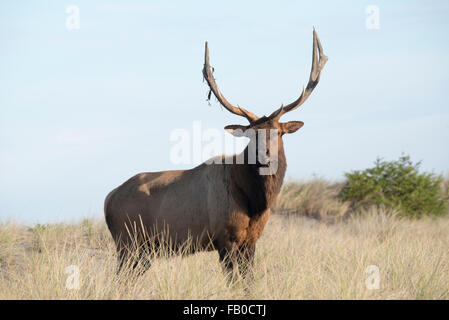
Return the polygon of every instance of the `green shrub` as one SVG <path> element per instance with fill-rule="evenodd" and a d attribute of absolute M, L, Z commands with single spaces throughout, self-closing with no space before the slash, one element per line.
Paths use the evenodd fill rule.
<path fill-rule="evenodd" d="M 448 188 L 444 186 L 444 180 L 442 176 L 431 173 L 419 173 L 420 162 L 415 164 L 411 161 L 409 156 L 401 156 L 399 160 L 390 162 L 377 159 L 373 168 L 366 169 L 362 171 L 355 171 L 345 174 L 347 180 L 340 193 L 341 199 L 345 201 L 351 201 L 354 207 L 385 204 L 385 206 L 398 209 L 401 214 L 414 217 L 419 217 L 423 215 L 441 215 L 446 213 L 449 199 Z"/>

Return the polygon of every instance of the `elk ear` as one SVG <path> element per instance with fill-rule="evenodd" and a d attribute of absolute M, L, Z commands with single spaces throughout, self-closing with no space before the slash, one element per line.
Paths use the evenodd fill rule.
<path fill-rule="evenodd" d="M 224 129 L 231 134 L 237 137 L 242 137 L 246 136 L 246 131 L 248 128 L 247 126 L 239 125 L 229 125 L 224 128 Z"/>
<path fill-rule="evenodd" d="M 300 121 L 290 121 L 286 123 L 281 123 L 282 131 L 282 133 L 294 133 L 304 125 L 304 122 Z"/>

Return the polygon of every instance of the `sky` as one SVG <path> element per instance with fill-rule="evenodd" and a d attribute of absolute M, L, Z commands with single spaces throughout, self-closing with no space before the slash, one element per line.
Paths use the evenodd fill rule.
<path fill-rule="evenodd" d="M 31 224 L 75 220 L 103 216 L 103 201 L 108 192 L 139 172 L 192 168 L 202 161 L 193 159 L 188 163 L 174 163 L 170 155 L 176 142 L 169 138 L 177 130 L 192 133 L 196 124 L 200 124 L 202 130 L 218 130 L 224 139 L 230 139 L 222 128 L 230 124 L 246 124 L 246 120 L 226 111 L 215 101 L 206 102 L 208 88 L 202 77 L 205 41 L 209 42 L 211 62 L 218 85 L 228 100 L 261 116 L 295 100 L 308 80 L 311 63 L 313 26 L 317 28 L 325 53 L 329 58 L 317 87 L 304 105 L 283 117 L 283 121 L 300 120 L 306 124 L 298 132 L 284 137 L 288 180 L 306 180 L 317 176 L 334 181 L 343 180 L 345 172 L 371 167 L 378 156 L 391 161 L 406 153 L 414 162 L 422 161 L 421 169 L 439 174 L 449 173 L 449 81 L 448 1 L 242 1 L 56 1 L 0 1 L 0 221 L 14 220 Z"/>

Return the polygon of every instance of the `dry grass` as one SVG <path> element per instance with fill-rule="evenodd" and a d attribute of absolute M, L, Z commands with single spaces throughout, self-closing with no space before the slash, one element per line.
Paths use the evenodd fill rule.
<path fill-rule="evenodd" d="M 338 221 L 348 216 L 351 212 L 350 207 L 350 203 L 341 201 L 337 196 L 342 188 L 342 183 L 335 183 L 331 184 L 325 180 L 317 178 L 306 182 L 288 182 L 283 185 L 282 190 L 277 199 L 272 209 L 275 212 L 285 214 L 292 214 L 310 217 L 326 221 Z"/>
<path fill-rule="evenodd" d="M 292 215 L 273 215 L 258 245 L 254 281 L 248 290 L 243 280 L 229 285 L 221 271 L 216 252 L 200 253 L 186 257 L 174 256 L 158 259 L 149 271 L 139 278 L 128 272 L 117 277 L 115 271 L 116 263 L 113 243 L 103 221 L 87 220 L 79 224 L 71 225 L 61 224 L 29 228 L 11 223 L 0 225 L 0 299 L 341 299 L 449 299 L 449 217 L 411 220 L 395 217 L 394 213 L 374 208 L 366 212 L 332 224 L 302 216 Z M 369 265 L 378 265 L 380 272 L 380 290 L 368 290 L 364 284 L 369 275 L 364 272 Z M 74 264 L 80 268 L 80 288 L 69 290 L 66 286 L 67 277 L 66 268 Z"/>

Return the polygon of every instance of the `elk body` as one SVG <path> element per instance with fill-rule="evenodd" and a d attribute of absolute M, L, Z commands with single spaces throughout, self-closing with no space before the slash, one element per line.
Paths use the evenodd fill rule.
<path fill-rule="evenodd" d="M 256 243 L 263 231 L 270 214 L 270 208 L 281 189 L 287 164 L 285 157 L 282 139 L 283 134 L 294 132 L 303 126 L 303 122 L 293 121 L 283 123 L 278 120 L 282 115 L 297 108 L 304 103 L 319 82 L 321 72 L 327 60 L 317 34 L 314 29 L 312 67 L 308 83 L 297 100 L 290 104 L 281 107 L 268 116 L 259 117 L 239 106 L 235 107 L 220 92 L 213 76 L 209 63 L 209 49 L 206 41 L 203 75 L 212 92 L 223 107 L 234 114 L 245 117 L 249 122 L 249 126 L 233 125 L 224 127 L 227 131 L 237 136 L 249 136 L 250 142 L 241 155 L 221 156 L 189 170 L 181 170 L 141 173 L 131 178 L 109 193 L 105 201 L 105 219 L 116 245 L 119 258 L 119 269 L 130 259 L 138 258 L 145 254 L 143 247 L 150 242 L 157 246 L 158 239 L 157 234 L 164 228 L 168 228 L 168 243 L 176 250 L 190 238 L 196 243 L 196 250 L 218 250 L 219 258 L 225 269 L 230 271 L 237 267 L 242 271 L 252 264 L 254 256 Z M 261 174 L 262 170 L 268 167 L 276 168 L 271 173 Z M 265 135 L 251 135 L 247 132 L 265 132 Z M 254 151 L 256 155 L 254 162 L 248 161 Z M 144 233 L 137 231 L 143 229 Z"/>

